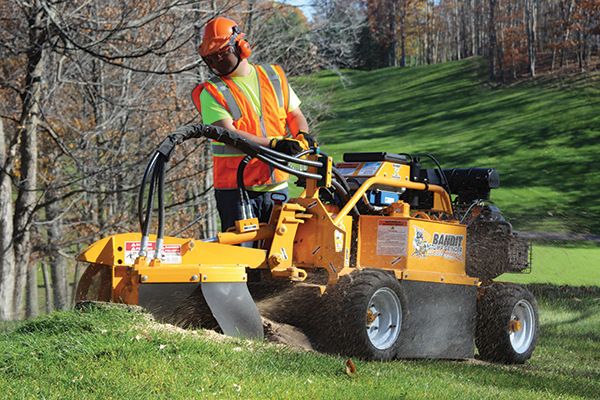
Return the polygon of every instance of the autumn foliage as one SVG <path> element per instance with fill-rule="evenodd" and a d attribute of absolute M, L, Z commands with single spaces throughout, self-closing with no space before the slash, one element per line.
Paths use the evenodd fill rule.
<path fill-rule="evenodd" d="M 581 71 L 597 67 L 599 53 L 600 0 L 520 0 L 514 1 L 494 0 L 366 0 L 365 5 L 373 37 L 382 45 L 387 46 L 391 56 L 390 65 L 395 65 L 398 59 L 401 65 L 431 64 L 475 56 L 490 56 L 491 76 L 503 80 L 510 80 L 543 72 L 552 72 L 566 68 L 576 68 Z"/>

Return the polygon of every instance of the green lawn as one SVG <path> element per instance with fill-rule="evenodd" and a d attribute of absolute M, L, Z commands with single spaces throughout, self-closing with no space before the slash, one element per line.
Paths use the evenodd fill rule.
<path fill-rule="evenodd" d="M 323 150 L 340 162 L 344 152 L 371 151 L 405 152 L 415 155 L 426 153 L 433 155 L 444 168 L 477 166 L 497 168 L 501 178 L 501 188 L 492 192 L 492 198 L 517 229 L 575 232 L 600 234 L 600 174 L 596 163 L 600 158 L 600 72 L 566 78 L 546 77 L 524 82 L 507 87 L 490 85 L 486 79 L 487 63 L 482 59 L 475 58 L 452 63 L 412 68 L 388 68 L 375 71 L 342 71 L 344 79 L 334 72 L 325 71 L 307 78 L 319 87 L 323 97 L 316 101 L 327 101 L 331 106 L 331 117 L 320 126 L 318 138 Z"/>
<path fill-rule="evenodd" d="M 25 323 L 17 328 L 0 332 L 0 399 L 190 399 L 195 398 L 246 399 L 496 399 L 500 397 L 526 399 L 597 399 L 600 389 L 600 289 L 557 288 L 539 285 L 531 287 L 540 304 L 541 334 L 536 351 L 526 365 L 508 366 L 477 361 L 427 360 L 399 360 L 391 362 L 370 362 L 354 359 L 356 376 L 346 374 L 346 358 L 307 352 L 299 352 L 261 342 L 250 342 L 197 331 L 176 330 L 149 322 L 146 315 L 117 308 L 53 313 Z"/>
<path fill-rule="evenodd" d="M 426 153 L 433 155 L 444 168 L 459 167 L 493 167 L 499 171 L 502 187 L 492 192 L 491 198 L 517 230 L 533 230 L 600 234 L 600 174 L 597 163 L 600 158 L 600 72 L 566 77 L 543 77 L 509 86 L 491 85 L 487 79 L 487 64 L 484 59 L 475 58 L 456 62 L 413 68 L 388 68 L 375 71 L 342 71 L 342 79 L 337 72 L 325 71 L 303 79 L 319 87 L 321 96 L 317 99 L 310 98 L 306 102 L 309 109 L 314 102 L 327 102 L 331 107 L 331 116 L 319 127 L 318 140 L 323 150 L 340 163 L 344 152 L 370 151 L 405 152 L 415 155 Z M 529 275 L 508 275 L 502 278 L 524 282 L 541 282 L 562 285 L 600 285 L 600 247 L 591 243 L 546 243 L 537 241 L 533 253 L 533 272 Z M 423 165 L 433 169 L 433 163 Z"/>
<path fill-rule="evenodd" d="M 546 283 L 554 285 L 581 286 L 593 286 L 600 287 L 600 247 L 585 242 L 570 246 L 553 244 L 533 244 L 532 269 L 530 274 L 505 274 L 497 279 L 501 280 L 514 281 L 520 283 Z"/>

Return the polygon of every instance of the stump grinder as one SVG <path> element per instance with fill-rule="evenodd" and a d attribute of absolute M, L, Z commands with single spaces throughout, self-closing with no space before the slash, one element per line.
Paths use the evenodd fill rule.
<path fill-rule="evenodd" d="M 194 124 L 177 129 L 163 141 L 149 163 L 141 183 L 139 206 L 141 233 L 118 234 L 97 241 L 76 258 L 90 264 L 81 277 L 77 290 L 77 300 L 108 301 L 141 305 L 157 318 L 185 326 L 191 324 L 221 330 L 224 334 L 255 339 L 264 338 L 261 315 L 297 326 L 304 331 L 318 350 L 368 359 L 423 358 L 465 359 L 474 357 L 477 349 L 479 359 L 504 363 L 524 363 L 533 353 L 538 338 L 539 320 L 536 299 L 525 287 L 513 283 L 492 281 L 507 272 L 528 272 L 531 260 L 529 244 L 520 239 L 490 200 L 490 190 L 499 187 L 499 174 L 492 168 L 442 169 L 433 156 L 386 153 L 345 153 L 343 162 L 333 165 L 333 159 L 316 147 L 291 157 L 246 140 L 234 132 L 208 125 Z M 238 190 L 243 217 L 231 230 L 205 240 L 165 236 L 165 167 L 175 147 L 187 139 L 206 137 L 234 147 L 247 154 L 238 169 Z M 253 215 L 242 179 L 247 162 L 262 162 L 296 176 L 304 191 L 297 198 L 277 199 L 269 223 L 260 223 Z M 432 161 L 436 168 L 421 167 L 423 160 Z M 151 224 L 153 213 L 159 214 L 157 223 Z M 151 225 L 157 227 L 157 234 L 150 234 Z M 269 307 L 259 307 L 265 298 Z"/>

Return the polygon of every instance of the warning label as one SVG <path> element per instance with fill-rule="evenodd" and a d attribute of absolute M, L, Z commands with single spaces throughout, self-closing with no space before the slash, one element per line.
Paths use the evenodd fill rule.
<path fill-rule="evenodd" d="M 357 175 L 362 176 L 374 176 L 381 165 L 381 162 L 366 162 L 358 173 Z"/>
<path fill-rule="evenodd" d="M 408 249 L 408 221 L 392 220 L 378 220 L 377 241 L 377 255 L 407 255 Z"/>
<path fill-rule="evenodd" d="M 164 244 L 163 246 L 162 253 L 160 258 L 162 263 L 167 264 L 180 264 L 182 261 L 181 244 Z M 125 264 L 133 264 L 138 256 L 142 242 L 137 241 L 135 242 L 125 242 Z M 150 258 L 154 257 L 155 247 L 155 242 L 148 242 L 147 255 Z"/>
<path fill-rule="evenodd" d="M 353 175 L 356 170 L 360 164 L 358 163 L 339 163 L 335 166 L 341 174 L 341 175 L 348 176 Z"/>

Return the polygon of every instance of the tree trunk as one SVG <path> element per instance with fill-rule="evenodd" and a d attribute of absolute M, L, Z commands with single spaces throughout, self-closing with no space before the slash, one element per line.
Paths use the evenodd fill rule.
<path fill-rule="evenodd" d="M 391 36 L 388 52 L 388 66 L 397 66 L 397 41 L 396 28 L 397 30 L 396 21 L 396 2 L 391 0 L 390 5 L 390 23 L 389 28 Z"/>
<path fill-rule="evenodd" d="M 496 37 L 495 14 L 496 0 L 489 0 L 489 47 L 490 75 L 490 79 L 494 79 L 496 76 L 495 72 L 496 68 L 496 64 L 495 61 L 497 41 Z"/>
<path fill-rule="evenodd" d="M 527 30 L 528 44 L 529 66 L 529 72 L 531 77 L 535 77 L 536 71 L 535 72 L 536 64 L 536 40 L 537 18 L 537 0 L 526 0 L 526 12 Z"/>
<path fill-rule="evenodd" d="M 63 236 L 61 219 L 59 218 L 60 212 L 56 209 L 59 203 L 51 200 L 55 200 L 54 191 L 50 188 L 47 193 L 48 204 L 46 207 L 46 218 L 49 224 L 47 229 L 48 239 L 48 254 L 52 281 L 53 307 L 56 310 L 66 310 L 69 308 L 67 266 L 66 259 L 58 251 L 61 238 Z"/>
<path fill-rule="evenodd" d="M 3 127 L 3 121 L 0 117 L 0 226 L 0 320 L 14 320 L 14 312 L 13 303 L 15 287 L 15 269 L 14 250 L 12 242 L 13 221 L 12 220 L 12 189 L 10 177 L 7 172 L 9 163 L 6 157 L 6 139 Z"/>
<path fill-rule="evenodd" d="M 46 309 L 46 313 L 48 314 L 52 312 L 52 291 L 49 273 L 48 270 L 48 265 L 46 262 L 42 262 L 42 269 L 45 291 Z"/>
<path fill-rule="evenodd" d="M 212 170 L 212 147 L 210 141 L 207 139 L 201 149 L 202 153 L 203 165 L 206 166 L 210 165 L 211 168 L 205 168 L 205 173 L 203 177 L 203 183 L 205 203 L 205 214 L 203 218 L 203 225 L 205 228 L 205 232 L 203 234 L 205 238 L 209 238 L 216 237 L 218 232 L 217 225 L 217 213 L 216 200 L 214 194 Z"/>
<path fill-rule="evenodd" d="M 25 315 L 26 319 L 36 318 L 39 314 L 37 278 L 37 268 L 34 264 L 27 272 L 26 299 L 26 313 Z"/>
<path fill-rule="evenodd" d="M 37 131 L 40 115 L 40 104 L 44 58 L 46 35 L 43 10 L 38 0 L 32 3 L 31 12 L 28 17 L 29 27 L 29 48 L 27 52 L 27 62 L 28 66 L 24 90 L 22 95 L 23 101 L 19 133 L 21 141 L 19 152 L 21 158 L 20 177 L 18 184 L 18 195 L 15 203 L 13 241 L 14 245 L 16 272 L 16 278 L 14 298 L 14 316 L 18 319 L 23 308 L 27 273 L 29 269 L 31 248 L 30 237 L 30 229 L 37 197 L 36 193 L 37 177 Z"/>
<path fill-rule="evenodd" d="M 454 0 L 454 7 L 455 29 L 455 39 L 456 51 L 455 55 L 457 60 L 461 60 L 461 22 L 459 10 L 458 0 Z"/>

